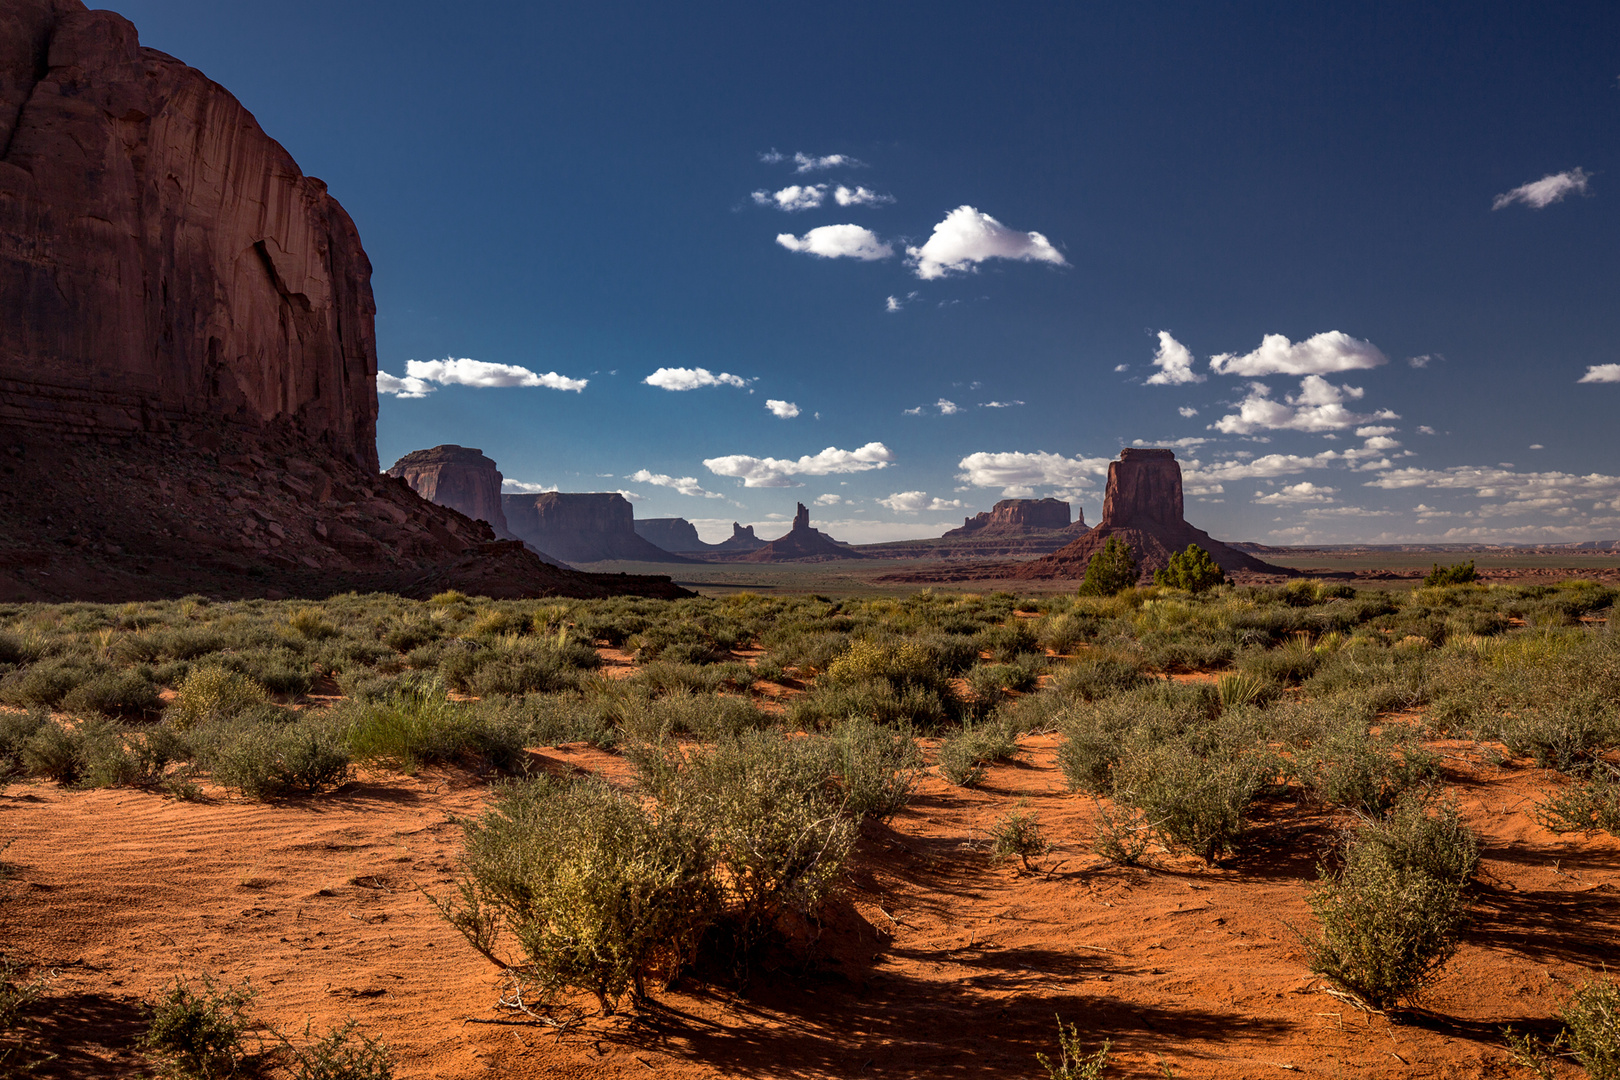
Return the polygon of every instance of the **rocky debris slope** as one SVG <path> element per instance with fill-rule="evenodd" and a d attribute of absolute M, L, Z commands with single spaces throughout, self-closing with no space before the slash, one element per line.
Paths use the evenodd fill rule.
<path fill-rule="evenodd" d="M 793 525 L 789 533 L 764 545 L 754 552 L 729 557 L 728 561 L 750 562 L 821 561 L 840 559 L 863 559 L 868 557 L 850 546 L 835 540 L 810 525 L 808 508 L 798 503 Z"/>
<path fill-rule="evenodd" d="M 430 449 L 413 451 L 400 458 L 387 472 L 388 476 L 403 479 L 421 498 L 456 510 L 471 519 L 488 523 L 497 536 L 506 539 L 518 539 L 508 529 L 502 503 L 501 487 L 503 479 L 494 462 L 477 449 L 445 444 Z"/>
<path fill-rule="evenodd" d="M 375 469 L 376 365 L 371 267 L 351 219 L 318 179 L 306 175 L 230 93 L 175 58 L 139 45 L 134 25 L 111 11 L 89 11 L 77 0 L 0 0 L 0 312 L 0 424 L 100 436 L 164 430 L 199 417 L 223 417 L 250 430 L 277 421 L 321 443 L 325 452 Z"/>
<path fill-rule="evenodd" d="M 503 505 L 507 522 L 513 533 L 542 551 L 570 563 L 622 561 L 684 563 L 689 561 L 650 543 L 635 531 L 632 505 L 619 493 L 570 493 L 550 492 L 537 495 L 504 494 Z"/>
<path fill-rule="evenodd" d="M 1087 531 L 1081 512 L 1071 523 L 1071 507 L 1068 502 L 1052 498 L 1040 499 L 1008 499 L 997 502 L 991 510 L 964 519 L 964 525 L 943 534 L 944 539 L 981 539 L 996 536 L 1021 536 L 1036 532 L 1071 531 L 1071 539 Z"/>
<path fill-rule="evenodd" d="M 282 433 L 250 439 L 228 430 L 190 442 L 168 435 L 66 446 L 31 429 L 0 434 L 0 601 L 117 601 L 203 594 L 221 598 L 324 596 L 350 591 L 383 591 L 423 597 L 448 589 L 495 597 L 557 595 L 586 598 L 626 594 L 665 597 L 689 595 L 665 577 L 594 575 L 549 565 L 516 541 L 500 541 L 488 525 L 419 498 L 405 483 L 343 460 L 312 458 L 307 443 Z"/>
<path fill-rule="evenodd" d="M 683 518 L 636 519 L 633 524 L 638 535 L 666 551 L 679 554 L 691 554 L 749 552 L 757 550 L 766 544 L 755 535 L 753 526 L 745 527 L 733 521 L 733 535 L 722 543 L 712 544 L 703 542 L 691 522 Z"/>
<path fill-rule="evenodd" d="M 1172 450 L 1126 448 L 1110 466 L 1102 518 L 1098 525 L 1084 536 L 1044 558 L 1017 567 L 1010 576 L 1017 579 L 1083 578 L 1090 559 L 1113 536 L 1129 544 L 1144 578 L 1167 565 L 1170 556 L 1194 543 L 1206 550 L 1224 571 L 1288 575 L 1291 571 L 1271 565 L 1216 540 L 1185 521 L 1181 470 Z"/>

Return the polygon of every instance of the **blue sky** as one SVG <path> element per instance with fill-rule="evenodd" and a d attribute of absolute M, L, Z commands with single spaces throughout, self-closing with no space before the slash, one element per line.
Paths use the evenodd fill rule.
<path fill-rule="evenodd" d="M 838 4 L 205 3 L 200 0 L 124 0 L 144 43 L 183 58 L 229 88 L 354 217 L 374 265 L 381 370 L 380 458 L 448 441 L 483 448 L 518 485 L 632 492 L 639 517 L 684 515 L 717 539 L 731 522 L 783 521 L 804 500 L 821 528 L 855 542 L 935 534 L 1006 495 L 1068 496 L 1096 521 L 1106 463 L 1125 444 L 1177 445 L 1190 490 L 1188 518 L 1220 537 L 1278 542 L 1608 539 L 1620 531 L 1620 5 L 1590 4 Z"/>

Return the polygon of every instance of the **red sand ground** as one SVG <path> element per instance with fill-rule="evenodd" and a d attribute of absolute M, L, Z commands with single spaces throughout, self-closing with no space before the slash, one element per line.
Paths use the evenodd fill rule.
<path fill-rule="evenodd" d="M 0 837 L 12 837 L 10 902 L 0 907 L 0 941 L 51 971 L 48 1029 L 60 1057 L 43 1076 L 133 1075 L 142 1005 L 178 973 L 253 980 L 262 1016 L 288 1027 L 353 1017 L 397 1048 L 400 1077 L 1037 1077 L 1036 1051 L 1055 1050 L 1055 1014 L 1115 1043 L 1116 1076 L 1160 1076 L 1159 1054 L 1184 1077 L 1252 1077 L 1288 1072 L 1329 1077 L 1513 1076 L 1499 1029 L 1542 1027 L 1575 983 L 1615 955 L 1620 933 L 1620 840 L 1558 839 L 1528 816 L 1544 777 L 1534 770 L 1493 768 L 1472 745 L 1440 744 L 1460 806 L 1486 846 L 1477 922 L 1419 1013 L 1398 1024 L 1330 997 L 1306 970 L 1290 924 L 1309 926 L 1306 892 L 1341 820 L 1289 801 L 1265 805 L 1251 853 L 1220 869 L 1162 856 L 1158 868 L 1112 869 L 1091 852 L 1095 804 L 1064 789 L 1052 736 L 1031 736 L 1019 760 L 992 768 L 981 790 L 955 789 L 930 773 L 892 826 L 866 828 L 848 897 L 826 923 L 816 969 L 759 971 L 747 996 L 705 988 L 675 990 L 639 1016 L 595 1020 L 566 1036 L 498 1016 L 493 971 L 438 917 L 417 889 L 445 892 L 455 876 L 461 831 L 452 818 L 475 813 L 488 799 L 485 783 L 459 772 L 366 776 L 331 796 L 267 805 L 222 798 L 192 804 L 132 790 L 66 791 L 44 781 L 14 785 L 0 796 Z M 1055 848 L 1034 873 L 989 860 L 984 839 L 995 818 L 1021 804 L 1037 813 Z M 597 768 L 622 779 L 621 759 L 578 746 L 535 754 L 544 766 Z"/>

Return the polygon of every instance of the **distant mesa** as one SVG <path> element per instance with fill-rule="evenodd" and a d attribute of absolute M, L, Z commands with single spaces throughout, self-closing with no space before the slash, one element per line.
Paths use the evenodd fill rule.
<path fill-rule="evenodd" d="M 678 554 L 743 553 L 755 551 L 766 544 L 755 535 L 753 526 L 745 526 L 733 521 L 733 535 L 722 543 L 710 544 L 701 540 L 694 525 L 685 518 L 635 519 L 634 526 L 637 534 L 665 551 Z"/>
<path fill-rule="evenodd" d="M 993 537 L 1012 537 L 1068 529 L 1075 537 L 1088 531 L 1081 511 L 1071 523 L 1071 506 L 1068 502 L 1053 498 L 1039 499 L 1008 499 L 997 502 L 991 510 L 965 519 L 962 527 L 944 533 L 942 539 L 983 539 Z"/>
<path fill-rule="evenodd" d="M 1264 562 L 1216 540 L 1185 521 L 1181 468 L 1171 449 L 1122 449 L 1120 459 L 1110 464 L 1102 520 L 1084 536 L 1048 556 L 1016 567 L 1011 576 L 1017 579 L 1083 578 L 1091 557 L 1113 536 L 1129 545 L 1144 578 L 1165 567 L 1171 555 L 1194 543 L 1206 550 L 1224 571 L 1289 575 L 1293 572 Z"/>
<path fill-rule="evenodd" d="M 501 500 L 508 526 L 516 535 L 538 549 L 573 564 L 609 561 L 684 563 L 691 561 L 657 546 L 640 536 L 635 527 L 632 505 L 619 493 L 572 493 L 551 492 L 539 494 L 505 494 Z"/>
<path fill-rule="evenodd" d="M 430 449 L 413 451 L 403 456 L 387 471 L 387 475 L 403 479 L 424 499 L 456 510 L 470 518 L 488 523 L 501 538 L 518 539 L 508 528 L 501 500 L 502 475 L 494 462 L 477 449 L 445 444 Z"/>
<path fill-rule="evenodd" d="M 871 557 L 847 545 L 835 540 L 810 525 L 808 509 L 802 504 L 798 504 L 792 528 L 786 535 L 764 545 L 754 552 L 740 557 L 737 561 L 756 563 L 798 561 L 824 561 L 848 559 L 863 559 Z"/>

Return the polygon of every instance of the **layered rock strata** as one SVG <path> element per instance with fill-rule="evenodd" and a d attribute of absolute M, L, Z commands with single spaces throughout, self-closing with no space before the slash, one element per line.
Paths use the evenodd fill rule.
<path fill-rule="evenodd" d="M 1075 525 L 1079 525 L 1078 534 L 1086 531 L 1082 513 L 1071 522 L 1071 504 L 1054 498 L 1041 499 L 1008 499 L 997 502 L 991 510 L 965 519 L 962 527 L 943 533 L 943 539 L 981 539 L 996 536 L 1020 536 L 1038 532 L 1046 532 L 1070 529 Z"/>
<path fill-rule="evenodd" d="M 502 476 L 495 463 L 478 449 L 446 444 L 429 449 L 413 451 L 400 458 L 387 472 L 388 476 L 403 479 L 417 494 L 431 502 L 454 509 L 471 519 L 484 521 L 502 538 L 517 539 L 508 528 L 502 502 Z"/>
<path fill-rule="evenodd" d="M 1110 466 L 1102 518 L 1098 525 L 1084 536 L 1046 557 L 1017 567 L 1010 576 L 1018 579 L 1083 578 L 1090 559 L 1113 536 L 1130 545 L 1144 579 L 1151 580 L 1152 572 L 1166 566 L 1171 555 L 1194 543 L 1206 550 L 1224 571 L 1288 575 L 1290 571 L 1264 562 L 1216 540 L 1185 521 L 1181 468 L 1172 450 L 1126 448 Z"/>
<path fill-rule="evenodd" d="M 689 561 L 652 544 L 635 531 L 632 505 L 619 493 L 570 493 L 550 492 L 537 495 L 504 494 L 502 501 L 507 523 L 514 534 L 548 554 L 573 564 L 609 561 L 664 562 L 680 563 Z"/>
<path fill-rule="evenodd" d="M 691 522 L 683 518 L 655 518 L 651 519 L 636 519 L 633 524 L 638 535 L 666 551 L 686 555 L 700 555 L 708 553 L 752 552 L 766 544 L 755 535 L 753 526 L 745 527 L 734 521 L 732 536 L 720 543 L 710 544 L 702 541 Z"/>

